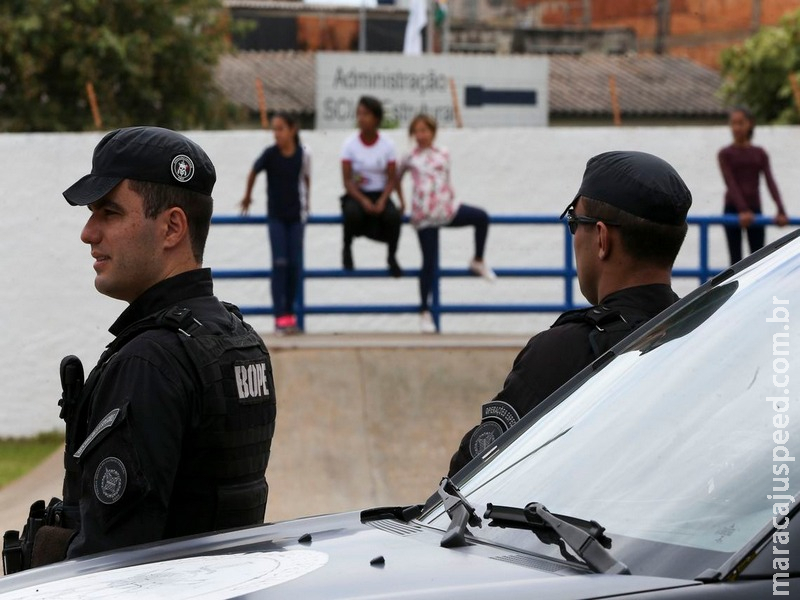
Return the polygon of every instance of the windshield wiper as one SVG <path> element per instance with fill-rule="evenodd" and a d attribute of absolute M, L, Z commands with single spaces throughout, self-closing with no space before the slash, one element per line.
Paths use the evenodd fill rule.
<path fill-rule="evenodd" d="M 441 481 L 437 492 L 443 503 L 444 508 L 452 520 L 440 543 L 441 546 L 447 548 L 458 547 L 466 545 L 465 533 L 468 525 L 480 528 L 482 523 L 474 509 L 448 477 L 444 477 Z"/>
<path fill-rule="evenodd" d="M 554 514 L 550 512 L 540 503 L 533 502 L 528 504 L 525 509 L 488 504 L 484 517 L 491 520 L 489 526 L 525 529 L 532 531 L 545 543 L 551 543 L 559 545 L 565 558 L 571 559 L 563 546 L 564 542 L 596 573 L 622 574 L 630 574 L 629 568 L 623 563 L 619 561 L 606 549 L 611 547 L 611 539 L 604 534 L 605 529 L 595 521 L 588 521 L 574 517 Z M 547 535 L 552 533 L 556 538 Z"/>

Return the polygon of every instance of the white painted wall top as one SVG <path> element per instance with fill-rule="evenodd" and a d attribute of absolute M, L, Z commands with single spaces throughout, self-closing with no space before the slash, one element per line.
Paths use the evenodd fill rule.
<path fill-rule="evenodd" d="M 349 129 L 354 126 L 357 101 L 363 95 L 376 96 L 384 105 L 386 116 L 404 126 L 417 114 L 423 112 L 434 116 L 442 126 L 455 126 L 456 120 L 450 80 L 454 83 L 459 110 L 465 127 L 520 126 L 546 126 L 548 122 L 548 82 L 549 62 L 546 57 L 516 56 L 435 55 L 409 56 L 395 54 L 321 52 L 316 54 L 316 129 Z"/>
<path fill-rule="evenodd" d="M 60 392 L 57 369 L 62 356 L 76 354 L 90 370 L 112 337 L 107 329 L 127 305 L 95 292 L 91 250 L 78 237 L 90 211 L 66 204 L 61 192 L 90 170 L 92 152 L 103 133 L 0 134 L 0 274 L 0 436 L 20 436 L 62 427 L 57 402 Z M 442 129 L 436 141 L 451 150 L 453 182 L 458 199 L 496 214 L 559 214 L 578 189 L 587 159 L 607 150 L 639 150 L 654 153 L 672 163 L 694 195 L 690 215 L 721 214 L 725 189 L 717 161 L 717 151 L 731 141 L 727 126 L 713 127 L 600 127 L 590 128 Z M 214 214 L 236 215 L 251 164 L 273 137 L 268 132 L 254 131 L 186 132 L 207 151 L 217 169 Z M 563 265 L 563 226 L 491 226 L 485 256 L 493 267 L 534 267 Z M 477 277 L 445 280 L 442 301 L 449 303 L 563 302 L 563 281 L 555 278 L 535 279 L 500 278 L 494 284 Z M 309 304 L 412 303 L 420 301 L 416 278 L 357 279 L 308 280 L 305 295 Z M 342 183 L 339 153 L 348 131 L 304 131 L 299 135 L 312 152 L 311 211 L 315 214 L 338 214 Z M 212 226 L 205 254 L 205 265 L 212 268 L 266 268 L 271 264 L 265 225 Z M 754 143 L 766 149 L 789 215 L 800 215 L 800 178 L 796 177 L 800 140 L 796 127 L 757 127 Z M 447 315 L 443 319 L 445 333 L 532 334 L 552 324 L 556 314 Z M 309 333 L 362 332 L 419 332 L 417 314 L 351 316 L 312 315 L 306 320 Z M 342 226 L 308 226 L 305 236 L 305 263 L 311 269 L 341 268 Z M 268 280 L 217 280 L 214 289 L 219 298 L 242 305 L 270 304 Z M 447 228 L 440 233 L 442 266 L 464 268 L 473 254 L 473 228 Z M 385 268 L 385 246 L 359 237 L 352 247 L 357 268 Z M 418 268 L 421 263 L 418 239 L 411 226 L 403 226 L 397 258 L 404 268 Z M 722 269 L 728 261 L 722 226 L 710 229 L 710 265 Z M 677 261 L 677 267 L 695 267 L 698 262 L 698 231 L 692 226 Z M 261 175 L 253 192 L 253 215 L 266 213 L 265 178 Z M 412 145 L 405 130 L 386 131 L 402 154 Z M 683 297 L 698 285 L 696 280 L 675 279 L 675 290 Z M 252 317 L 248 319 L 263 334 L 274 328 L 270 317 Z M 762 203 L 766 215 L 775 215 L 775 205 L 762 184 Z M 768 242 L 787 233 L 789 229 L 769 228 Z M 576 283 L 575 299 L 582 299 Z"/>

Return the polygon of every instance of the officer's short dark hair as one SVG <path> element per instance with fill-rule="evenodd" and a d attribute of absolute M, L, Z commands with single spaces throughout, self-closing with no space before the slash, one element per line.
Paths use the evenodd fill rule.
<path fill-rule="evenodd" d="M 687 233 L 688 226 L 685 221 L 679 225 L 671 225 L 653 222 L 631 214 L 607 203 L 581 196 L 586 216 L 618 224 L 621 234 L 622 245 L 627 254 L 644 261 L 651 262 L 657 266 L 671 268 L 675 260 Z"/>
<path fill-rule="evenodd" d="M 198 263 L 202 263 L 205 246 L 210 226 L 210 222 L 213 208 L 213 200 L 211 196 L 171 185 L 135 180 L 129 180 L 130 189 L 142 197 L 145 217 L 154 219 L 165 210 L 175 207 L 181 208 L 187 217 L 190 241 L 194 258 Z"/>
<path fill-rule="evenodd" d="M 371 113 L 375 117 L 379 124 L 383 121 L 384 111 L 382 103 L 376 98 L 372 96 L 365 96 L 359 98 L 358 105 L 363 107 Z"/>

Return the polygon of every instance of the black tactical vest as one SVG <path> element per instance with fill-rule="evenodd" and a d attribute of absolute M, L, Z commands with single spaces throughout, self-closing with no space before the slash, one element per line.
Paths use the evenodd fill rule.
<path fill-rule="evenodd" d="M 275 391 L 268 351 L 258 334 L 241 319 L 241 315 L 234 306 L 225 303 L 235 334 L 217 335 L 207 333 L 203 325 L 194 319 L 189 309 L 176 307 L 162 311 L 131 326 L 111 343 L 88 378 L 81 393 L 75 423 L 68 423 L 65 459 L 66 474 L 64 486 L 65 513 L 77 521 L 81 486 L 81 469 L 75 454 L 87 435 L 85 424 L 94 389 L 106 364 L 129 341 L 148 329 L 165 328 L 176 333 L 195 371 L 193 379 L 198 382 L 199 409 L 186 433 L 168 514 L 165 537 L 173 537 L 264 522 L 268 488 L 264 476 L 268 461 L 276 414 Z"/>

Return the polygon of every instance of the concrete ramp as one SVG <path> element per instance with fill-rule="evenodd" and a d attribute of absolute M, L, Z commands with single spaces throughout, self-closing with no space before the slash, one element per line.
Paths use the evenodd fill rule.
<path fill-rule="evenodd" d="M 270 339 L 278 399 L 278 424 L 267 476 L 271 488 L 266 518 L 271 521 L 306 515 L 388 504 L 421 502 L 434 492 L 463 434 L 479 420 L 481 404 L 491 399 L 501 387 L 516 355 L 527 340 L 456 336 L 412 336 L 330 338 L 321 342 L 306 338 Z"/>
<path fill-rule="evenodd" d="M 479 421 L 480 405 L 494 397 L 526 339 L 518 337 L 408 335 L 398 336 L 376 335 L 352 336 L 327 335 L 286 337 L 264 336 L 271 353 L 277 389 L 278 421 L 267 477 L 270 487 L 267 521 L 383 505 L 421 502 L 434 492 L 464 432 Z M 0 490 L 0 531 L 21 528 L 32 501 L 60 495 L 63 467 L 60 451 L 28 475 Z"/>

